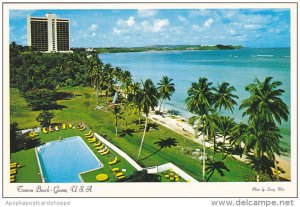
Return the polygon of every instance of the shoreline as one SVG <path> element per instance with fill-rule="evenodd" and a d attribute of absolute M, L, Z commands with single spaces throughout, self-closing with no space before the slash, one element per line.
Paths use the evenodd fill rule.
<path fill-rule="evenodd" d="M 186 121 L 186 119 L 178 115 L 174 116 L 171 115 L 164 111 L 162 115 L 164 116 L 155 114 L 155 112 L 151 112 L 149 115 L 149 119 L 159 124 L 168 128 L 173 131 L 182 135 L 186 138 L 187 138 L 202 145 L 203 145 L 203 140 L 202 142 L 203 137 L 202 135 L 197 138 L 195 138 L 195 132 L 193 128 Z M 276 156 L 276 159 L 278 163 L 278 166 L 284 170 L 286 172 L 283 174 L 279 174 L 279 177 L 281 177 L 288 180 L 291 180 L 291 166 L 290 157 L 284 156 Z M 244 155 L 241 157 L 232 155 L 235 156 L 233 157 L 243 162 L 246 162 L 246 158 Z M 206 147 L 211 147 L 213 144 L 210 142 L 206 141 L 205 144 Z M 222 137 L 218 137 L 216 142 L 221 141 L 221 143 L 223 139 Z"/>

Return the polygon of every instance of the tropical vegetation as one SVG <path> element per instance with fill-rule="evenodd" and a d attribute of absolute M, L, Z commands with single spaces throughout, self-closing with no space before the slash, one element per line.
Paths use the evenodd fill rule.
<path fill-rule="evenodd" d="M 195 115 L 189 119 L 189 123 L 195 128 L 195 138 L 202 137 L 202 146 L 201 161 L 191 159 L 189 148 L 199 148 L 198 144 L 158 125 L 149 118 L 150 113 L 165 101 L 170 99 L 175 90 L 175 86 L 171 78 L 164 76 L 156 86 L 151 79 L 139 82 L 134 82 L 131 73 L 101 62 L 96 52 L 74 51 L 74 53 L 60 53 L 48 54 L 30 51 L 30 49 L 11 43 L 10 48 L 11 53 L 10 60 L 10 83 L 12 95 L 11 99 L 20 99 L 24 100 L 22 107 L 11 102 L 11 137 L 12 143 L 16 142 L 16 131 L 25 127 L 44 126 L 49 126 L 52 120 L 57 123 L 75 121 L 83 121 L 116 145 L 121 148 L 140 164 L 144 166 L 163 164 L 170 161 L 192 174 L 197 180 L 208 181 L 234 180 L 250 181 L 255 172 L 257 181 L 274 179 L 273 168 L 279 180 L 276 156 L 284 154 L 284 150 L 279 144 L 281 137 L 278 127 L 282 120 L 287 120 L 289 115 L 288 107 L 281 98 L 284 90 L 280 89 L 281 82 L 273 81 L 273 77 L 267 77 L 262 81 L 257 78 L 244 89 L 249 93 L 249 97 L 242 101 L 239 107 L 248 122 L 238 124 L 232 117 L 223 114 L 224 110 L 232 113 L 238 98 L 235 94 L 235 88 L 226 82 L 215 85 L 204 77 L 200 77 L 197 82 L 193 82 L 188 90 L 186 99 L 187 109 Z M 248 164 L 235 160 L 237 156 L 247 158 Z M 26 122 L 23 114 L 27 114 L 26 120 L 30 117 L 37 117 L 35 122 L 31 120 Z M 212 150 L 206 148 L 208 142 L 213 142 Z M 243 174 L 238 176 L 234 170 L 239 168 Z M 148 178 L 141 172 L 139 176 L 152 180 L 157 178 Z M 21 98 L 13 95 L 20 92 Z M 12 152 L 21 149 L 11 148 Z M 179 145 L 183 151 L 179 150 Z M 202 169 L 200 173 L 200 164 Z"/>

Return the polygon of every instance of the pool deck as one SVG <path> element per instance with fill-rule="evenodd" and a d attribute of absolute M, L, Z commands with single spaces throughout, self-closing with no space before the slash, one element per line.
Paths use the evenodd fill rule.
<path fill-rule="evenodd" d="M 64 138 L 65 139 L 75 138 L 79 138 L 79 139 L 83 144 L 90 152 L 94 158 L 102 165 L 99 167 L 95 168 L 85 171 L 78 173 L 78 176 L 81 182 L 84 183 L 84 182 L 81 176 L 79 176 L 83 173 L 89 172 L 92 171 L 103 168 L 104 166 L 104 165 L 101 161 L 93 152 L 87 144 L 83 141 L 81 136 L 76 136 L 72 137 Z M 63 140 L 56 140 L 54 141 L 48 142 L 42 145 L 35 147 L 35 153 L 37 161 L 40 174 L 42 182 L 42 183 L 46 183 L 45 178 L 43 174 L 43 171 L 40 163 L 40 159 L 38 153 L 38 148 L 39 148 L 48 144 L 49 143 L 57 142 L 61 142 Z"/>
<path fill-rule="evenodd" d="M 40 176 L 43 184 L 44 182 L 45 184 L 45 181 L 42 169 L 40 163 L 40 161 L 38 155 L 37 147 L 35 147 L 34 151 L 35 149 L 35 153 L 37 161 L 40 174 Z"/>

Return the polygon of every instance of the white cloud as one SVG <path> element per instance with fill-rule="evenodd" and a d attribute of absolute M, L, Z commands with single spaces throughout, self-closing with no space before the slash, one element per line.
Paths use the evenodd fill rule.
<path fill-rule="evenodd" d="M 178 20 L 183 23 L 187 22 L 187 19 L 184 17 L 180 15 L 176 17 L 178 18 Z"/>
<path fill-rule="evenodd" d="M 144 21 L 140 23 L 141 27 L 145 30 L 143 31 L 150 32 L 160 32 L 164 30 L 169 24 L 169 20 L 167 19 L 156 19 L 151 23 L 147 22 L 149 21 Z"/>
<path fill-rule="evenodd" d="M 126 22 L 126 24 L 130 27 L 134 25 L 135 23 L 135 18 L 132 16 L 130 16 Z"/>
<path fill-rule="evenodd" d="M 169 23 L 168 19 L 156 19 L 154 22 L 153 27 L 153 31 L 156 32 L 162 31 L 164 28 L 165 27 L 169 25 Z"/>
<path fill-rule="evenodd" d="M 233 9 L 224 9 L 226 10 L 222 10 L 220 11 L 222 15 L 222 17 L 227 18 L 234 18 L 235 16 L 239 14 L 239 10 Z"/>
<path fill-rule="evenodd" d="M 177 26 L 173 27 L 171 27 L 170 30 L 172 33 L 177 34 L 182 34 L 182 31 L 183 27 L 179 26 L 175 27 Z"/>
<path fill-rule="evenodd" d="M 149 9 L 140 9 L 139 8 L 138 13 L 139 16 L 144 18 L 149 17 L 155 16 L 157 12 L 157 10 Z"/>
<path fill-rule="evenodd" d="M 115 27 L 113 29 L 113 34 L 119 34 L 123 31 Z"/>
<path fill-rule="evenodd" d="M 120 27 L 126 28 L 127 27 L 131 27 L 135 25 L 135 17 L 131 16 L 126 20 L 120 19 L 117 21 L 117 25 Z"/>
<path fill-rule="evenodd" d="M 209 27 L 214 23 L 214 19 L 212 18 L 210 18 L 205 21 L 203 26 L 205 27 Z"/>
<path fill-rule="evenodd" d="M 97 30 L 98 25 L 97 24 L 93 24 L 89 26 L 89 31 L 93 32 Z"/>
<path fill-rule="evenodd" d="M 232 35 L 236 34 L 236 31 L 232 29 L 228 29 L 227 32 Z"/>
<path fill-rule="evenodd" d="M 245 24 L 244 27 L 245 29 L 250 30 L 259 29 L 263 27 L 263 25 L 257 24 Z"/>
<path fill-rule="evenodd" d="M 197 32 L 202 31 L 202 29 L 199 25 L 195 24 L 194 25 L 193 23 L 192 28 L 194 31 L 199 31 Z"/>
<path fill-rule="evenodd" d="M 189 15 L 192 16 L 207 16 L 211 15 L 213 10 L 203 9 L 196 9 L 198 10 L 193 10 L 189 11 Z"/>
<path fill-rule="evenodd" d="M 201 26 L 197 24 L 193 24 L 192 26 L 192 30 L 199 32 L 205 31 L 204 30 L 205 28 L 209 28 L 214 22 L 214 19 L 212 18 L 210 18 L 206 20 L 203 24 L 203 26 Z"/>

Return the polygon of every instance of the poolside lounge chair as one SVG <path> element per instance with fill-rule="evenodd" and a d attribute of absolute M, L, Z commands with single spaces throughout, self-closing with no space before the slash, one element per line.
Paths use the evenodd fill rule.
<path fill-rule="evenodd" d="M 94 134 L 92 134 L 88 136 L 85 137 L 88 139 L 93 138 L 91 137 L 95 137 Z"/>
<path fill-rule="evenodd" d="M 57 127 L 56 125 L 54 129 L 57 131 L 59 131 L 58 125 Z"/>
<path fill-rule="evenodd" d="M 84 131 L 86 129 L 85 125 L 83 125 L 79 128 L 78 126 L 78 130 L 80 131 Z"/>
<path fill-rule="evenodd" d="M 62 128 L 63 130 L 67 129 L 67 128 L 66 124 L 62 124 Z"/>
<path fill-rule="evenodd" d="M 87 136 L 85 137 L 90 136 L 93 134 L 92 131 L 90 131 L 84 135 Z"/>
<path fill-rule="evenodd" d="M 13 176 L 10 176 L 10 182 L 15 182 L 16 180 L 15 176 L 11 177 Z"/>
<path fill-rule="evenodd" d="M 9 164 L 11 165 L 17 165 L 17 162 L 13 162 L 11 163 Z"/>
<path fill-rule="evenodd" d="M 98 140 L 95 138 L 90 139 L 89 140 L 88 139 L 89 143 L 91 143 L 91 144 L 96 142 Z"/>
<path fill-rule="evenodd" d="M 47 129 L 44 127 L 43 129 L 42 127 L 42 132 L 46 134 L 48 133 Z"/>
<path fill-rule="evenodd" d="M 126 178 L 124 175 L 116 178 L 119 180 L 121 180 Z"/>
<path fill-rule="evenodd" d="M 93 140 L 97 138 L 94 136 L 86 139 L 91 140 Z"/>
<path fill-rule="evenodd" d="M 120 170 L 120 169 L 116 167 L 117 168 L 113 168 L 111 169 L 112 171 L 113 172 L 119 172 Z"/>
<path fill-rule="evenodd" d="M 105 146 L 104 148 L 99 150 L 98 152 L 101 153 L 107 150 L 108 148 Z"/>
<path fill-rule="evenodd" d="M 109 153 L 109 149 L 108 149 L 105 151 L 100 153 L 101 155 L 105 155 Z"/>
<path fill-rule="evenodd" d="M 69 123 L 68 126 L 69 128 L 73 128 L 73 127 L 72 123 Z"/>
<path fill-rule="evenodd" d="M 48 131 L 53 132 L 56 130 L 54 129 L 53 129 L 50 125 Z"/>
<path fill-rule="evenodd" d="M 29 135 L 29 137 L 33 138 L 39 135 L 34 132 L 30 132 Z"/>
<path fill-rule="evenodd" d="M 16 169 L 12 169 L 11 171 L 10 169 L 10 175 L 13 175 L 17 173 L 17 170 Z"/>
<path fill-rule="evenodd" d="M 178 182 L 179 182 L 180 178 L 179 180 L 179 177 L 175 177 L 175 181 Z"/>
<path fill-rule="evenodd" d="M 115 173 L 115 176 L 118 177 L 124 176 L 123 172 L 119 172 Z"/>
<path fill-rule="evenodd" d="M 17 168 L 17 165 L 10 165 L 10 169 L 14 169 Z"/>
<path fill-rule="evenodd" d="M 113 160 L 108 162 L 109 165 L 113 165 L 117 163 L 118 161 L 118 157 L 114 157 L 116 158 Z"/>
<path fill-rule="evenodd" d="M 102 143 L 102 145 L 95 147 L 96 150 L 100 150 L 104 148 L 105 145 Z"/>
<path fill-rule="evenodd" d="M 101 145 L 101 141 L 98 141 L 98 143 L 92 145 L 95 147 L 97 147 Z"/>

